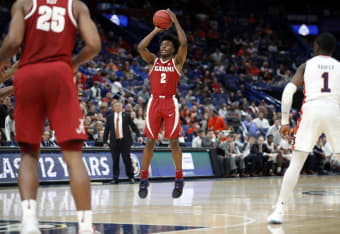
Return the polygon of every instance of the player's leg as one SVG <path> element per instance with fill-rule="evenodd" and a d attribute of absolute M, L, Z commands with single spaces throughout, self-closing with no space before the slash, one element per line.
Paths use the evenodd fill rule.
<path fill-rule="evenodd" d="M 164 120 L 165 138 L 169 139 L 170 145 L 172 151 L 172 155 L 176 169 L 176 173 L 175 184 L 172 194 L 172 198 L 177 198 L 181 196 L 183 189 L 184 183 L 183 179 L 182 160 L 182 151 L 179 144 L 178 138 L 180 133 L 179 113 L 178 102 L 174 96 L 172 99 L 167 99 L 165 102 L 162 113 Z"/>
<path fill-rule="evenodd" d="M 22 218 L 21 233 L 40 233 L 38 226 L 37 210 L 37 192 L 39 184 L 38 169 L 39 156 L 41 136 L 43 131 L 44 122 L 46 117 L 41 89 L 41 77 L 38 76 L 37 69 L 41 69 L 36 65 L 26 66 L 18 70 L 15 76 L 14 85 L 16 104 L 14 112 L 15 130 L 15 134 L 16 140 L 19 144 L 21 153 L 21 160 L 18 175 L 18 182 L 21 199 L 22 213 Z"/>
<path fill-rule="evenodd" d="M 47 74 L 52 74 L 45 83 L 46 87 L 45 86 L 47 100 L 46 104 L 47 108 L 48 117 L 55 131 L 58 143 L 64 155 L 64 158 L 69 168 L 71 189 L 73 194 L 77 210 L 79 229 L 79 233 L 86 233 L 93 232 L 92 223 L 91 200 L 90 198 L 91 194 L 88 175 L 82 159 L 82 151 L 83 141 L 87 139 L 85 130 L 83 114 L 80 107 L 77 95 L 77 90 L 73 80 L 73 71 L 66 63 L 60 62 L 49 63 Z"/>
<path fill-rule="evenodd" d="M 327 108 L 332 110 L 332 113 L 330 113 L 330 117 L 326 119 L 326 122 L 324 127 L 325 129 L 324 133 L 325 133 L 327 141 L 330 145 L 332 149 L 336 156 L 337 161 L 340 161 L 340 145 L 338 141 L 339 141 L 340 137 L 340 109 L 339 105 L 336 105 L 336 106 L 332 108 Z"/>
<path fill-rule="evenodd" d="M 18 174 L 18 181 L 20 194 L 22 202 L 21 201 L 22 212 L 21 233 L 24 234 L 28 233 L 33 234 L 40 234 L 37 213 L 37 194 L 39 183 L 38 168 L 39 156 L 39 152 L 40 144 L 30 144 L 20 143 L 21 152 L 21 160 L 19 169 Z"/>
<path fill-rule="evenodd" d="M 79 233 L 86 232 L 86 233 L 93 230 L 92 223 L 91 198 L 90 180 L 85 166 L 82 159 L 82 151 L 83 141 L 78 140 L 68 141 L 59 143 L 66 163 L 70 174 L 70 184 L 71 190 L 76 206 L 78 219 L 79 229 Z"/>
<path fill-rule="evenodd" d="M 147 137 L 147 141 L 143 151 L 142 167 L 141 174 L 141 178 L 140 182 L 139 193 L 138 193 L 140 198 L 145 198 L 148 193 L 148 184 L 149 186 L 148 177 L 148 170 L 152 160 L 155 142 L 158 137 L 162 122 L 162 118 L 158 111 L 159 107 L 159 99 L 155 99 L 154 100 L 152 96 L 149 100 L 147 107 L 146 118 L 145 134 Z"/>
<path fill-rule="evenodd" d="M 276 208 L 272 215 L 268 217 L 268 222 L 276 224 L 282 223 L 284 212 L 284 207 L 287 202 L 289 197 L 293 191 L 296 185 L 302 168 L 307 158 L 309 152 L 311 152 L 317 140 L 321 133 L 322 129 L 320 124 L 320 118 L 314 111 L 311 104 L 304 109 L 304 115 L 301 119 L 301 122 L 298 123 L 297 130 L 295 133 L 295 140 L 294 149 L 290 163 L 288 168 L 284 175 L 280 193 Z"/>

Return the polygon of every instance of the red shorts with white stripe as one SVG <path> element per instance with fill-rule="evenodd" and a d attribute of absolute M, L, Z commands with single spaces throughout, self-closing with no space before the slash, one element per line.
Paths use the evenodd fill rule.
<path fill-rule="evenodd" d="M 164 125 L 164 133 L 165 138 L 170 139 L 175 139 L 179 137 L 180 131 L 180 120 L 178 102 L 175 96 L 170 97 L 162 96 L 155 96 L 151 95 L 148 103 L 146 117 L 145 135 L 151 139 L 158 139 L 158 135 L 160 131 L 163 123 Z"/>
<path fill-rule="evenodd" d="M 77 96 L 77 90 L 73 79 L 74 75 L 71 67 L 64 62 L 54 62 L 34 64 L 24 66 L 17 71 L 14 78 L 14 90 L 16 102 L 14 111 L 15 129 L 15 133 L 16 141 L 21 143 L 40 144 L 45 120 L 48 118 L 56 134 L 57 143 L 73 140 L 86 140 L 87 137 L 84 125 L 84 119 Z"/>

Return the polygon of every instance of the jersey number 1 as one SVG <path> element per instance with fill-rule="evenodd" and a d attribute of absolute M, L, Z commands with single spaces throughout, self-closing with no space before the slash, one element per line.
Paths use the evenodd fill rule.
<path fill-rule="evenodd" d="M 324 80 L 324 84 L 322 90 L 321 88 L 321 92 L 331 92 L 331 90 L 328 86 L 329 82 L 328 84 L 329 78 L 329 74 L 328 72 L 324 72 L 322 75 L 322 79 Z"/>
<path fill-rule="evenodd" d="M 66 12 L 65 8 L 57 7 L 56 6 L 52 8 L 48 6 L 40 6 L 39 9 L 39 15 L 40 15 L 37 21 L 37 26 L 36 26 L 38 30 L 46 31 L 47 32 L 51 30 L 54 32 L 59 33 L 63 31 L 65 26 L 65 16 Z"/>

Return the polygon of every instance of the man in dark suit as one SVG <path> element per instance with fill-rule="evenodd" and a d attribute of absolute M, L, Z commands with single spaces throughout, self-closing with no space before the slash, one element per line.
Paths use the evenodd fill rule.
<path fill-rule="evenodd" d="M 143 144 L 143 139 L 140 134 L 135 124 L 128 113 L 122 113 L 123 107 L 121 102 L 116 101 L 116 102 L 112 104 L 113 110 L 114 112 L 107 117 L 107 122 L 105 127 L 104 136 L 103 143 L 104 141 L 104 147 L 108 148 L 107 140 L 110 134 L 110 145 L 112 154 L 113 166 L 113 178 L 112 183 L 118 184 L 119 170 L 119 164 L 120 154 L 122 154 L 123 161 L 125 165 L 126 171 L 127 176 L 129 177 L 130 183 L 134 184 L 134 175 L 131 161 L 130 156 L 130 149 L 133 143 L 130 128 L 136 133 L 139 142 Z"/>
<path fill-rule="evenodd" d="M 253 176 L 264 175 L 273 175 L 271 171 L 268 169 L 272 168 L 273 160 L 272 156 L 271 151 L 265 143 L 264 145 L 264 136 L 260 135 L 257 143 L 252 144 L 250 151 L 250 153 L 245 159 L 247 163 L 251 162 L 250 174 Z"/>

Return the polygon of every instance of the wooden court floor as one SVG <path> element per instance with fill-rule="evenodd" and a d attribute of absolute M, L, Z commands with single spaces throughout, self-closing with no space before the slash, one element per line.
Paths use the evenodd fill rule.
<path fill-rule="evenodd" d="M 117 185 L 92 184 L 92 196 L 94 216 L 97 230 L 104 233 L 226 233 L 263 234 L 267 233 L 278 234 L 296 234 L 305 233 L 309 234 L 340 233 L 340 176 L 303 176 L 300 180 L 287 208 L 287 216 L 283 225 L 267 225 L 266 218 L 272 210 L 272 206 L 277 198 L 282 177 L 239 179 L 218 179 L 192 180 L 186 181 L 184 193 L 180 199 L 175 200 L 171 199 L 172 182 L 151 182 L 149 197 L 143 200 L 138 198 L 138 184 L 132 185 L 124 183 Z M 41 186 L 39 192 L 38 212 L 41 223 L 42 234 L 76 233 L 76 213 L 69 187 L 62 184 L 62 186 Z M 21 216 L 19 195 L 16 187 L 6 188 L 1 187 L 0 192 L 0 233 L 18 233 L 18 222 Z"/>

